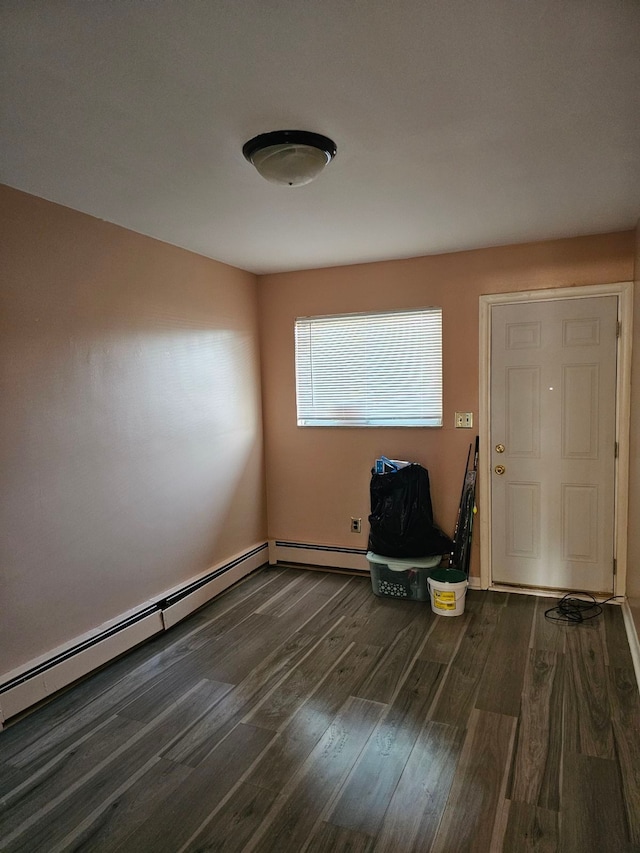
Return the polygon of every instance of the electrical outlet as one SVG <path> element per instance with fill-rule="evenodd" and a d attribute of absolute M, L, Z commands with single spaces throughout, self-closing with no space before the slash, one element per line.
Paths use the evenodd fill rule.
<path fill-rule="evenodd" d="M 468 429 L 472 428 L 473 424 L 473 413 L 469 412 L 455 412 L 455 428 L 464 428 Z"/>
<path fill-rule="evenodd" d="M 358 518 L 352 517 L 351 520 L 351 532 L 356 533 L 361 533 L 362 518 Z"/>

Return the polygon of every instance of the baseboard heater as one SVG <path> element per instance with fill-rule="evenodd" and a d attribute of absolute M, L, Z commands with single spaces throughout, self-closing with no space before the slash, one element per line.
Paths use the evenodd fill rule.
<path fill-rule="evenodd" d="M 271 540 L 269 544 L 269 562 L 274 565 L 280 563 L 309 566 L 351 571 L 358 574 L 369 574 L 369 565 L 366 557 L 367 549 L 331 546 L 276 540 Z"/>
<path fill-rule="evenodd" d="M 268 546 L 265 542 L 241 554 L 182 585 L 166 592 L 137 610 L 129 613 L 23 667 L 10 674 L 0 686 L 0 729 L 4 721 L 34 705 L 153 636 L 170 628 L 246 575 L 267 564 Z"/>
<path fill-rule="evenodd" d="M 359 575 L 370 576 L 369 564 L 366 558 L 367 551 L 363 549 L 337 547 L 276 540 L 271 540 L 269 544 L 269 564 L 299 565 L 311 568 L 332 569 L 340 571 L 347 571 Z M 469 580 L 469 588 L 478 590 L 482 589 L 480 578 L 471 576 Z"/>

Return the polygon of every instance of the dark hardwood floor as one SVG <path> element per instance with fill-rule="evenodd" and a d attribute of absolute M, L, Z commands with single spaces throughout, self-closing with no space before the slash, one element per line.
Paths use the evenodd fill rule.
<path fill-rule="evenodd" d="M 216 851 L 329 851 L 461 853 L 465 851 L 553 851 L 595 853 L 640 851 L 640 702 L 620 609 L 609 605 L 597 620 L 579 625 L 556 625 L 543 619 L 551 600 L 522 595 L 469 591 L 464 615 L 449 619 L 432 614 L 429 604 L 376 598 L 367 579 L 283 568 L 260 571 L 176 627 L 93 675 L 0 733 L 0 851 L 18 851 L 121 851 L 165 853 Z"/>

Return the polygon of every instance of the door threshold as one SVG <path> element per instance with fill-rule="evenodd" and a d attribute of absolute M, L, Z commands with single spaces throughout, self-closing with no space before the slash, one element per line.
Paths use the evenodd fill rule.
<path fill-rule="evenodd" d="M 611 604 L 622 605 L 626 597 L 621 597 L 608 601 L 612 594 L 602 593 L 590 593 L 583 590 L 560 590 L 542 587 L 530 587 L 522 585 L 514 585 L 497 583 L 489 586 L 490 591 L 509 593 L 532 595 L 539 597 L 543 597 L 559 599 L 566 595 L 592 595 L 597 603 L 603 603 L 606 601 Z"/>

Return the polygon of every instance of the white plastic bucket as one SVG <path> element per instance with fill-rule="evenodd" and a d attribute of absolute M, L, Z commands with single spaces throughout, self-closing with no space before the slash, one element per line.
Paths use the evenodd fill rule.
<path fill-rule="evenodd" d="M 442 569 L 434 571 L 427 581 L 433 613 L 443 616 L 454 616 L 461 615 L 464 611 L 466 593 L 468 582 L 465 572 L 453 569 Z"/>

